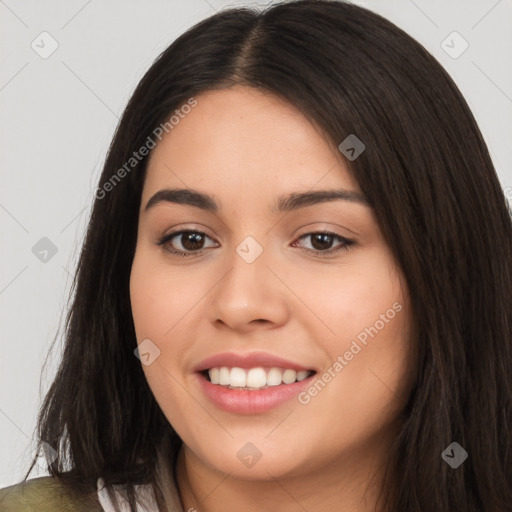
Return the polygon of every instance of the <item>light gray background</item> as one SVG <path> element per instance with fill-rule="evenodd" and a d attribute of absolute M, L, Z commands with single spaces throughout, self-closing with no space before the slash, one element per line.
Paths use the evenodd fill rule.
<path fill-rule="evenodd" d="M 22 479 L 34 447 L 32 439 L 38 405 L 52 378 L 60 355 L 61 345 L 57 345 L 40 387 L 41 369 L 52 340 L 64 318 L 68 293 L 101 167 L 119 116 L 138 81 L 160 52 L 187 28 L 224 7 L 238 5 L 268 5 L 264 2 L 209 0 L 122 1 L 74 0 L 69 1 L 0 0 L 0 36 L 2 44 L 0 90 L 2 149 L 0 212 L 1 247 L 0 254 L 0 344 L 0 488 Z M 476 117 L 490 150 L 503 187 L 512 199 L 511 143 L 512 123 L 512 0 L 365 0 L 354 2 L 378 12 L 405 30 L 424 45 L 444 66 L 461 89 Z M 440 45 L 455 30 L 469 43 L 469 48 L 455 60 Z M 49 237 L 59 251 L 44 263 L 33 254 L 32 247 L 43 237 Z M 50 40 L 40 41 L 44 30 L 60 45 L 52 55 L 43 60 L 32 48 L 30 43 L 49 49 Z M 460 42 L 448 43 L 457 49 Z M 32 477 L 45 473 L 33 471 Z"/>

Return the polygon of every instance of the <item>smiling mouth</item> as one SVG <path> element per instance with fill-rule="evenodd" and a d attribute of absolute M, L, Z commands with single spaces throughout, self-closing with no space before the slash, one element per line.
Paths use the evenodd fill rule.
<path fill-rule="evenodd" d="M 280 386 L 292 384 L 307 379 L 317 372 L 313 370 L 304 370 L 298 371 L 291 369 L 275 367 L 263 367 L 245 368 L 220 366 L 222 367 L 215 367 L 199 372 L 207 381 L 214 385 L 231 390 L 258 391 Z"/>

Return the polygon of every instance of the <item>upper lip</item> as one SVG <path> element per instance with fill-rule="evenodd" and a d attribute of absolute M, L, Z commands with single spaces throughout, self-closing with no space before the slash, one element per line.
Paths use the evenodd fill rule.
<path fill-rule="evenodd" d="M 200 372 L 215 367 L 237 367 L 247 369 L 258 367 L 275 367 L 287 369 L 292 369 L 297 371 L 312 370 L 312 368 L 304 366 L 294 362 L 268 353 L 262 352 L 237 353 L 231 352 L 226 352 L 213 355 L 203 360 L 193 368 L 195 372 Z"/>

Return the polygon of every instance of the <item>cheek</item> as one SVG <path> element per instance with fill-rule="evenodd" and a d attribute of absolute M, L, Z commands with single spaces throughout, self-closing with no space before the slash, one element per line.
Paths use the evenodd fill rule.
<path fill-rule="evenodd" d="M 173 270 L 167 265 L 152 258 L 142 250 L 135 256 L 130 277 L 130 297 L 135 328 L 138 342 L 145 338 L 154 338 L 155 342 L 163 345 L 165 340 L 172 336 L 174 340 L 181 340 L 181 336 L 176 336 L 184 327 L 187 323 L 187 315 L 200 301 L 206 294 L 205 286 L 201 284 L 202 280 L 195 275 L 191 278 L 190 272 L 180 271 L 179 267 Z"/>
<path fill-rule="evenodd" d="M 130 299 L 137 340 L 139 344 L 144 340 L 149 339 L 158 347 L 159 353 L 151 364 L 141 366 L 157 402 L 171 424 L 176 428 L 183 429 L 182 418 L 191 415 L 197 414 L 194 401 L 188 400 L 178 377 L 183 354 L 187 346 L 186 326 L 187 314 L 197 301 L 199 292 L 182 271 L 171 272 L 156 261 L 149 251 L 142 248 L 136 252 L 130 276 Z M 168 343 L 172 338 L 172 344 Z M 179 414 L 174 413 L 179 410 Z"/>
<path fill-rule="evenodd" d="M 312 276 L 299 293 L 308 298 L 308 305 L 317 315 L 304 328 L 316 333 L 317 343 L 321 344 L 327 356 L 324 376 L 325 388 L 319 383 L 319 392 L 313 389 L 310 398 L 319 408 L 328 407 L 330 403 L 343 403 L 342 407 L 331 412 L 333 417 L 343 416 L 353 418 L 350 424 L 361 428 L 366 424 L 371 425 L 370 418 L 384 418 L 387 407 L 396 412 L 395 406 L 400 406 L 400 400 L 395 402 L 395 394 L 400 395 L 409 385 L 408 373 L 411 366 L 409 331 L 409 307 L 405 282 L 388 253 L 382 249 L 353 265 L 338 269 L 330 274 Z"/>
<path fill-rule="evenodd" d="M 300 280 L 294 279 L 294 291 L 303 301 L 313 314 L 304 315 L 312 322 L 307 328 L 315 330 L 319 336 L 318 341 L 325 345 L 330 353 L 337 353 L 359 335 L 364 340 L 365 329 L 377 323 L 378 330 L 388 333 L 393 330 L 398 334 L 401 328 L 399 321 L 394 321 L 395 317 L 404 316 L 396 311 L 404 308 L 404 296 L 403 280 L 389 254 L 384 250 L 367 251 L 364 258 L 355 259 L 346 265 L 318 268 L 313 272 L 303 272 Z"/>

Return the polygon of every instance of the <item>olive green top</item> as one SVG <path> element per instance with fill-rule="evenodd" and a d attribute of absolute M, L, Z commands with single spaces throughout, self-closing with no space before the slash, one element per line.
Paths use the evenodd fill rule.
<path fill-rule="evenodd" d="M 0 512 L 104 512 L 99 502 L 96 491 L 89 498 L 78 498 L 69 491 L 57 480 L 50 476 L 46 476 L 33 479 L 0 489 Z"/>

